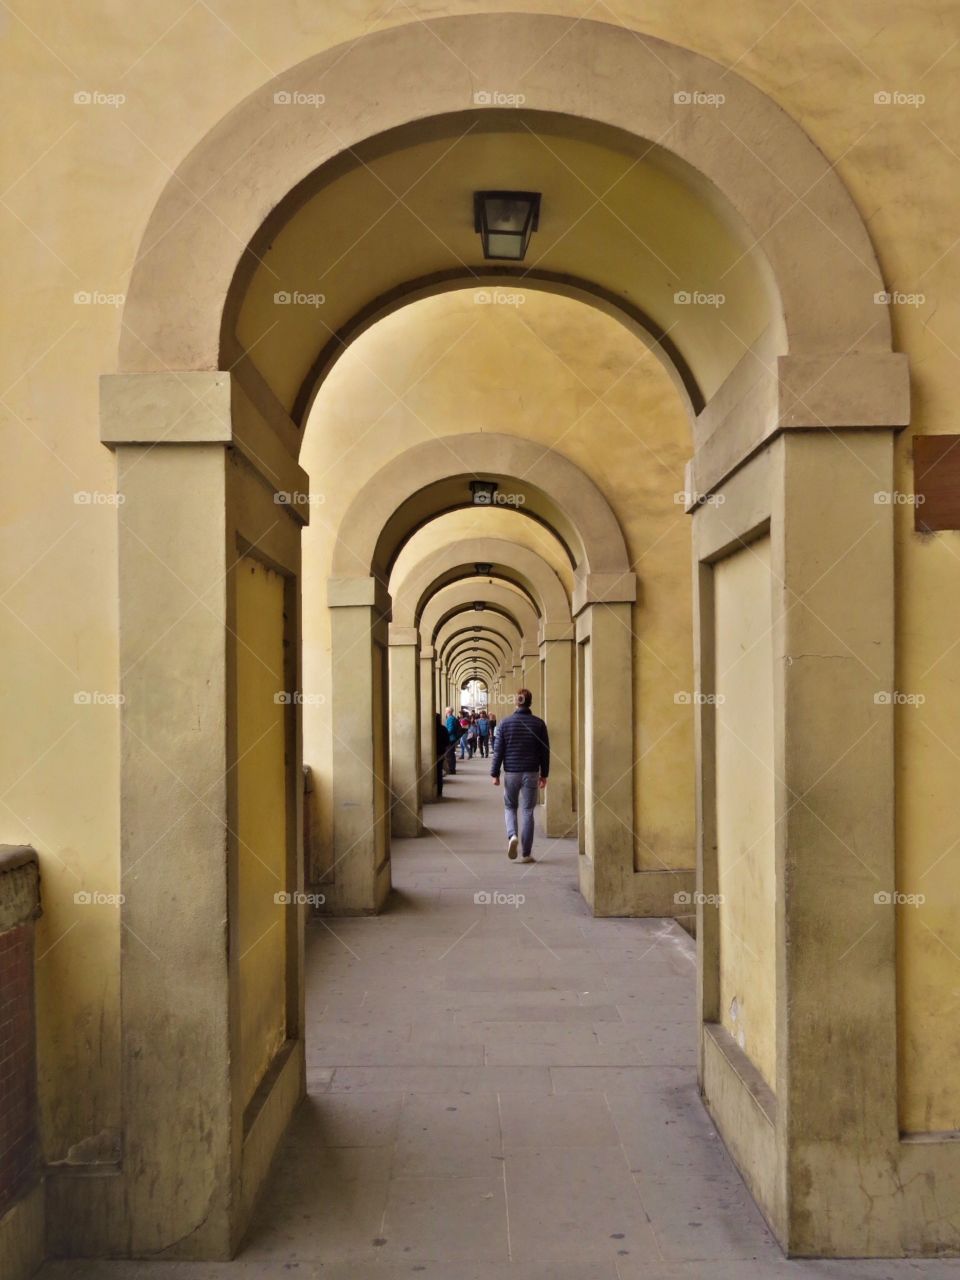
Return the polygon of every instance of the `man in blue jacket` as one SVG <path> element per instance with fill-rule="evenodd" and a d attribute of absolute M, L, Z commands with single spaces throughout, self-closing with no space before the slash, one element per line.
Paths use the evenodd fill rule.
<path fill-rule="evenodd" d="M 456 773 L 456 744 L 460 735 L 459 728 L 459 718 L 454 715 L 452 707 L 446 707 L 445 712 L 445 718 L 444 722 L 448 737 L 448 747 L 445 758 L 445 765 L 447 773 L 452 775 Z"/>
<path fill-rule="evenodd" d="M 513 714 L 503 719 L 499 725 L 491 767 L 491 774 L 494 785 L 499 786 L 501 767 L 504 773 L 504 801 L 506 828 L 508 837 L 507 853 L 511 861 L 517 857 L 518 839 L 518 804 L 520 812 L 520 844 L 524 863 L 533 862 L 534 814 L 538 789 L 546 786 L 549 770 L 549 738 L 546 723 L 531 712 L 532 695 L 529 690 L 521 689 L 516 695 L 516 708 Z"/>

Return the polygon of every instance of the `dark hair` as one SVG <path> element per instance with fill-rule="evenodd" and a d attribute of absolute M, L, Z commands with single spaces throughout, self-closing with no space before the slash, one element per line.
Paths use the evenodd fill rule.
<path fill-rule="evenodd" d="M 527 689 L 523 688 L 518 690 L 515 696 L 515 700 L 517 707 L 528 708 L 532 705 L 532 693 Z"/>

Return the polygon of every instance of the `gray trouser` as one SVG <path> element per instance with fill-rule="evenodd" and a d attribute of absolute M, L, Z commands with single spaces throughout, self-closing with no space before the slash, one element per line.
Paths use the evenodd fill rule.
<path fill-rule="evenodd" d="M 528 856 L 532 850 L 534 835 L 534 810 L 536 806 L 539 781 L 539 771 L 514 772 L 505 772 L 503 776 L 503 787 L 506 829 L 509 838 L 518 835 L 518 803 L 520 812 L 520 841 L 522 856 Z"/>

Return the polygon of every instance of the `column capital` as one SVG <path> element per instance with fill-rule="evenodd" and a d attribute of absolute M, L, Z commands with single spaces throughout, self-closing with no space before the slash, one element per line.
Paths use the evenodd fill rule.
<path fill-rule="evenodd" d="M 345 577 L 336 578 L 332 577 L 327 579 L 327 605 L 332 608 L 353 607 L 364 606 L 374 608 L 385 618 L 389 620 L 390 608 L 390 598 L 386 589 L 379 580 L 371 576 Z"/>
<path fill-rule="evenodd" d="M 419 642 L 419 630 L 415 627 L 403 627 L 390 622 L 388 630 L 388 642 L 390 646 L 417 646 Z"/>
<path fill-rule="evenodd" d="M 542 622 L 539 629 L 538 643 L 541 647 L 546 644 L 566 641 L 571 642 L 575 639 L 575 630 L 573 624 L 568 622 L 558 623 L 550 623 Z"/>
<path fill-rule="evenodd" d="M 297 439 L 297 430 L 289 420 L 268 419 L 249 397 L 234 374 L 220 370 L 106 374 L 100 377 L 100 440 L 111 449 L 140 445 L 218 445 L 236 450 L 273 493 L 275 503 L 303 524 L 308 523 L 311 496 L 309 478 L 290 448 L 290 438 Z"/>
<path fill-rule="evenodd" d="M 634 603 L 637 598 L 637 576 L 630 569 L 620 572 L 603 572 L 582 574 L 578 573 L 573 590 L 572 612 L 574 617 L 589 605 L 596 603 Z"/>
<path fill-rule="evenodd" d="M 698 416 L 694 425 L 695 452 L 687 468 L 684 490 L 674 497 L 691 514 L 756 453 L 770 445 L 773 440 L 794 430 L 833 432 L 840 430 L 899 431 L 910 423 L 910 395 L 908 357 L 902 352 L 874 351 L 785 355 L 754 349 L 748 351 Z"/>

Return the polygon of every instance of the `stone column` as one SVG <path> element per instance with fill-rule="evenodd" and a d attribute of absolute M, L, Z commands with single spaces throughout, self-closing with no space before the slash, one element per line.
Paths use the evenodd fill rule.
<path fill-rule="evenodd" d="M 783 581 L 784 610 L 777 628 L 777 670 L 782 673 L 782 765 L 777 817 L 781 860 L 779 945 L 785 948 L 778 1004 L 781 1046 L 776 1092 L 782 1103 L 782 1146 L 788 1209 L 787 1248 L 795 1254 L 845 1255 L 853 1238 L 872 1241 L 871 1251 L 882 1256 L 898 1252 L 901 1234 L 891 1202 L 864 1192 L 885 1185 L 898 1161 L 896 958 L 896 888 L 915 890 L 896 881 L 894 809 L 894 591 L 893 506 L 875 502 L 874 493 L 894 490 L 892 432 L 835 431 L 784 435 L 782 520 L 773 521 L 774 574 Z"/>
<path fill-rule="evenodd" d="M 280 766 L 287 779 L 282 891 L 303 885 L 299 708 L 289 691 L 297 687 L 299 668 L 298 616 L 299 538 L 309 481 L 286 448 L 296 432 L 261 418 L 229 373 L 212 371 L 113 375 L 101 379 L 101 440 L 115 451 L 122 504 L 118 506 L 120 721 L 122 1122 L 119 1163 L 108 1178 L 52 1176 L 47 1187 L 51 1246 L 56 1253 L 227 1259 L 232 1256 L 245 1229 L 250 1204 L 302 1088 L 302 911 L 288 918 L 283 979 L 287 1043 L 277 1056 L 258 1117 L 245 1122 L 239 1055 L 243 993 L 239 982 L 238 720 L 236 583 L 239 561 L 252 546 L 286 577 L 290 642 L 284 676 L 289 710 Z"/>
<path fill-rule="evenodd" d="M 437 800 L 437 783 L 434 762 L 436 754 L 436 738 L 435 717 L 438 711 L 442 714 L 443 708 L 437 706 L 435 668 L 435 651 L 432 646 L 422 646 L 420 650 L 419 667 L 420 731 L 421 805 Z"/>
<path fill-rule="evenodd" d="M 442 716 L 446 707 L 450 705 L 449 689 L 445 663 L 440 662 L 436 664 L 435 673 L 435 682 L 438 709 Z"/>
<path fill-rule="evenodd" d="M 772 660 L 772 759 L 756 760 L 760 776 L 773 793 L 772 872 L 773 954 L 762 958 L 774 978 L 774 1061 L 767 1078 L 721 1022 L 723 902 L 718 910 L 702 899 L 718 892 L 719 801 L 716 784 L 718 714 L 709 702 L 698 708 L 698 751 L 700 775 L 698 949 L 700 953 L 701 1088 L 712 1117 L 786 1251 L 799 1256 L 899 1255 L 907 1216 L 927 1202 L 938 1154 L 933 1135 L 921 1145 L 902 1141 L 898 1130 L 895 889 L 916 890 L 896 882 L 894 793 L 894 507 L 874 497 L 894 490 L 892 430 L 784 431 L 718 487 L 724 505 L 701 505 L 694 514 L 694 550 L 698 566 L 697 689 L 712 695 L 718 682 L 715 565 L 768 534 Z M 956 1184 L 940 1164 L 940 1196 Z"/>
<path fill-rule="evenodd" d="M 390 769 L 392 797 L 391 831 L 397 837 L 415 837 L 422 833 L 421 806 L 421 739 L 419 631 L 415 628 L 400 628 L 391 623 L 389 629 Z"/>
<path fill-rule="evenodd" d="M 525 640 L 522 652 L 521 665 L 521 685 L 529 689 L 536 699 L 539 690 L 540 678 L 540 649 Z"/>
<path fill-rule="evenodd" d="M 4 1264 L 4 1275 L 11 1280 L 26 1280 L 39 1270 L 47 1255 L 45 1236 L 45 1188 L 41 1158 L 37 1088 L 37 1025 L 35 987 L 36 921 L 42 914 L 39 863 L 36 851 L 30 846 L 0 845 L 0 950 L 2 954 L 3 996 L 3 1089 L 2 1102 L 4 1137 L 3 1186 L 4 1206 L 0 1222 L 0 1255 Z"/>
<path fill-rule="evenodd" d="M 573 795 L 572 744 L 573 720 L 572 707 L 574 642 L 571 638 L 543 640 L 540 647 L 543 669 L 542 707 L 538 711 L 547 722 L 551 740 L 551 763 L 549 783 L 545 791 L 545 828 L 547 836 L 556 837 L 569 835 L 577 827 Z"/>
<path fill-rule="evenodd" d="M 508 665 L 504 665 L 501 695 L 501 704 L 497 713 L 499 717 L 508 714 L 512 711 L 512 699 L 518 687 L 515 677 L 513 664 L 507 659 Z"/>
<path fill-rule="evenodd" d="M 634 915 L 634 813 L 632 651 L 631 602 L 615 601 L 588 603 L 576 614 L 576 638 L 581 651 L 583 726 L 582 788 L 583 824 L 583 855 L 580 860 L 580 887 L 596 916 Z"/>
<path fill-rule="evenodd" d="M 339 914 L 368 914 L 380 911 L 390 891 L 390 806 L 387 697 L 388 596 L 374 578 L 328 579 L 328 604 L 331 610 L 332 706 L 333 883 L 326 907 Z"/>

